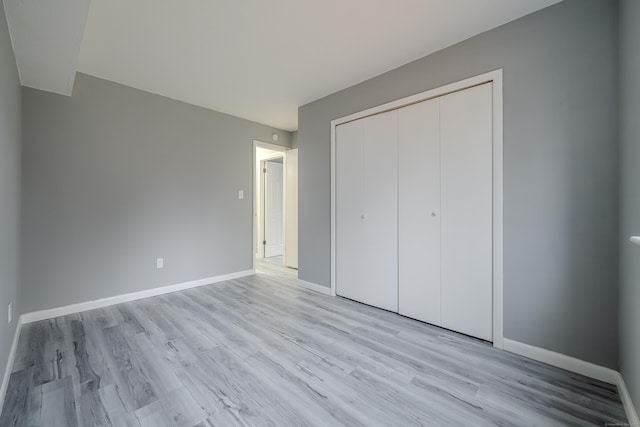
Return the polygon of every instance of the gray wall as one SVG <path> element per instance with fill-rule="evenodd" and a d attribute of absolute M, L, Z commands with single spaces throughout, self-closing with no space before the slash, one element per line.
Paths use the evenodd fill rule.
<path fill-rule="evenodd" d="M 640 410 L 640 247 L 631 244 L 628 239 L 632 235 L 640 235 L 640 74 L 640 2 L 636 0 L 622 0 L 620 14 L 621 58 L 621 172 L 622 176 L 621 209 L 621 265 L 620 318 L 621 371 L 637 409 Z"/>
<path fill-rule="evenodd" d="M 568 0 L 475 37 L 382 75 L 299 108 L 300 171 L 299 176 L 299 275 L 301 279 L 327 286 L 330 280 L 330 120 L 390 101 L 499 68 L 504 68 L 504 258 L 505 337 L 614 368 L 618 365 L 617 319 L 618 299 L 618 228 L 617 41 L 617 2 L 605 0 Z"/>
<path fill-rule="evenodd" d="M 273 131 L 279 134 L 279 144 L 290 145 L 290 133 L 169 99 L 85 75 L 78 74 L 72 98 L 27 88 L 23 88 L 23 293 L 26 312 L 39 310 L 244 270 L 252 269 L 252 152 L 254 139 L 271 142 Z M 164 257 L 164 269 L 156 270 L 156 257 Z M 244 201 L 237 198 L 240 189 L 245 191 Z"/>
<path fill-rule="evenodd" d="M 21 105 L 20 84 L 3 7 L 0 4 L 0 382 L 3 375 L 21 309 L 18 292 L 19 272 L 20 189 L 20 148 L 21 136 L 20 117 Z M 13 320 L 11 324 L 7 324 L 7 306 L 10 301 L 13 306 Z"/>

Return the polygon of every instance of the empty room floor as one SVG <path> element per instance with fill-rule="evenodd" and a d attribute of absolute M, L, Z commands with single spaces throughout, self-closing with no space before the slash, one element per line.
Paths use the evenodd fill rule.
<path fill-rule="evenodd" d="M 258 263 L 258 275 L 25 325 L 21 334 L 0 426 L 112 426 L 359 425 L 529 425 L 600 425 L 627 422 L 616 387 L 492 348 L 486 343 L 352 301 L 321 295 L 295 285 L 296 272 L 268 263 Z"/>

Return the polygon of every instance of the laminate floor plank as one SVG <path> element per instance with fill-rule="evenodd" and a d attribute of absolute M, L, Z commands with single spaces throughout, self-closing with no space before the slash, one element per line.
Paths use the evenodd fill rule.
<path fill-rule="evenodd" d="M 97 391 L 103 407 L 112 426 L 133 427 L 140 427 L 140 423 L 136 417 L 134 412 L 127 412 L 115 385 L 111 384 L 106 385 L 102 382 L 100 389 Z M 84 426 L 89 426 L 92 424 L 84 424 Z M 87 408 L 87 410 L 91 410 L 91 408 Z"/>
<path fill-rule="evenodd" d="M 322 426 L 329 425 L 362 426 L 392 425 L 485 426 L 496 425 L 515 426 L 601 425 L 627 422 L 617 387 L 496 349 L 484 342 L 343 298 L 328 297 L 298 286 L 295 272 L 278 264 L 279 260 L 259 261 L 256 275 L 24 325 L 22 329 L 0 421 L 0 426 L 170 426 Z"/>
<path fill-rule="evenodd" d="M 39 386 L 33 386 L 34 371 L 35 367 L 30 367 L 11 373 L 3 409 L 0 419 L 0 426 L 28 426 L 30 421 L 36 418 L 39 420 L 39 416 L 41 401 L 41 392 Z M 36 396 L 38 400 L 33 399 L 32 394 Z M 32 407 L 34 402 L 38 407 Z"/>
<path fill-rule="evenodd" d="M 42 406 L 40 412 L 40 424 L 55 427 L 73 427 L 78 426 L 76 410 L 76 401 L 73 390 L 72 376 L 67 377 L 47 383 L 42 386 L 42 399 L 41 397 Z"/>
<path fill-rule="evenodd" d="M 111 361 L 114 366 L 117 373 L 116 387 L 127 410 L 134 411 L 143 407 L 157 400 L 156 394 L 151 384 L 151 379 L 143 366 L 144 361 L 137 358 L 126 339 L 121 326 L 114 326 L 103 329 L 106 347 L 103 351 L 107 352 L 111 357 Z"/>
<path fill-rule="evenodd" d="M 104 407 L 99 391 L 93 388 L 96 383 L 90 382 L 82 383 L 82 388 L 81 393 L 77 400 L 78 404 L 79 421 L 79 425 L 88 426 L 93 426 L 102 427 L 113 426 L 112 421 Z"/>

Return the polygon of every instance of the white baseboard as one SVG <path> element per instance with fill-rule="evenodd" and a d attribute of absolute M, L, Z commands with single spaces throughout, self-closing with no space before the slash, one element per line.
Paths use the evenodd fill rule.
<path fill-rule="evenodd" d="M 85 311 L 146 298 L 165 294 L 215 283 L 230 280 L 255 274 L 255 270 L 251 269 L 249 270 L 195 280 L 177 284 L 154 288 L 142 291 L 114 296 L 70 305 L 56 308 L 27 313 L 22 315 L 21 319 L 24 324 Z"/>
<path fill-rule="evenodd" d="M 625 383 L 623 376 L 617 372 L 618 380 L 617 384 L 619 393 L 627 416 L 628 422 L 630 427 L 640 427 L 640 419 Z"/>
<path fill-rule="evenodd" d="M 322 294 L 331 296 L 331 289 L 328 287 L 317 284 L 299 279 L 297 279 L 298 283 L 300 286 L 305 288 Z"/>
<path fill-rule="evenodd" d="M 15 331 L 14 337 L 5 369 L 4 374 L 0 388 L 0 415 L 2 412 L 5 398 L 12 369 L 14 364 L 17 348 L 17 346 L 23 322 L 22 319 L 22 315 L 18 319 Z"/>
<path fill-rule="evenodd" d="M 588 362 L 569 356 L 538 347 L 504 338 L 504 350 L 514 353 L 560 368 L 573 372 L 611 384 L 617 384 L 619 373 L 612 369 Z"/>
<path fill-rule="evenodd" d="M 555 352 L 505 338 L 504 341 L 504 350 L 524 356 L 534 360 L 573 372 L 611 384 L 616 385 L 627 417 L 628 421 L 630 427 L 640 427 L 640 420 L 637 412 L 622 376 L 618 371 Z"/>

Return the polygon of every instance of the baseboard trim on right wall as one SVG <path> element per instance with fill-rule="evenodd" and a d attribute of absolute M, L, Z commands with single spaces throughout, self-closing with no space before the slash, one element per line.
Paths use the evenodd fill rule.
<path fill-rule="evenodd" d="M 504 350 L 541 362 L 611 384 L 616 385 L 628 419 L 629 425 L 633 427 L 640 427 L 640 420 L 623 378 L 621 374 L 613 369 L 598 365 L 556 352 L 505 338 L 504 341 Z"/>
<path fill-rule="evenodd" d="M 617 373 L 617 383 L 618 391 L 620 396 L 627 416 L 628 422 L 631 427 L 640 427 L 640 419 L 636 410 L 635 406 L 627 388 L 623 376 L 619 373 Z"/>
<path fill-rule="evenodd" d="M 538 361 L 592 378 L 611 384 L 617 384 L 617 380 L 618 372 L 612 369 L 559 353 L 542 348 L 505 338 L 504 341 L 504 350 Z"/>
<path fill-rule="evenodd" d="M 297 279 L 297 281 L 300 286 L 305 288 L 322 294 L 331 296 L 331 289 L 328 287 L 324 286 L 314 283 L 306 281 L 301 279 Z"/>

